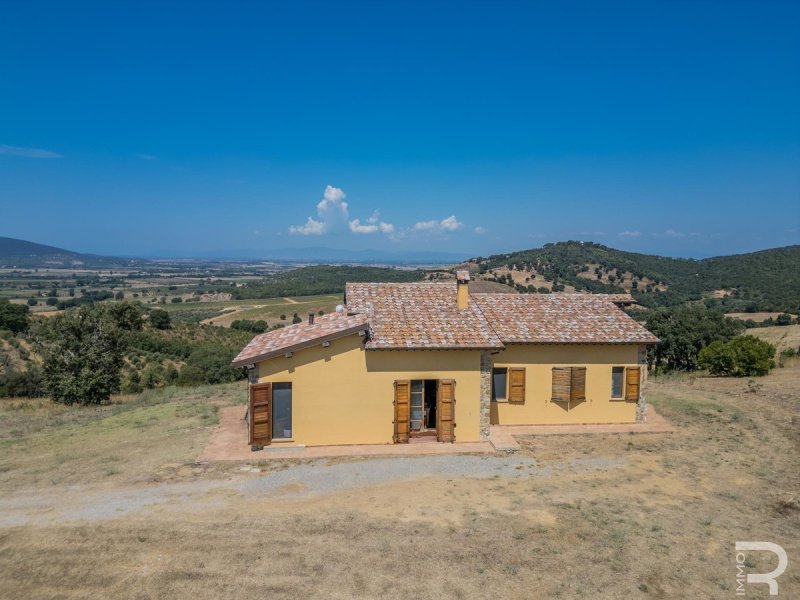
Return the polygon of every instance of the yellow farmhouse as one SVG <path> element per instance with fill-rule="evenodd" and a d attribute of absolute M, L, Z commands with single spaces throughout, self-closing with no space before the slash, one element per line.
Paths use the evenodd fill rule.
<path fill-rule="evenodd" d="M 488 440 L 490 425 L 625 423 L 641 421 L 645 418 L 643 390 L 646 347 L 659 340 L 618 307 L 632 301 L 629 295 L 470 293 L 468 272 L 458 271 L 455 283 L 348 283 L 344 303 L 336 312 L 256 336 L 233 361 L 234 366 L 247 366 L 250 380 L 249 443 L 255 448 L 270 444 L 304 445 L 385 444 L 423 441 L 458 442 Z"/>

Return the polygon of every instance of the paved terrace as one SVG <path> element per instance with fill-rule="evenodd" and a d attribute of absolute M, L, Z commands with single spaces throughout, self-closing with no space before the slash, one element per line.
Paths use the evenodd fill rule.
<path fill-rule="evenodd" d="M 426 442 L 402 444 L 317 446 L 309 447 L 280 443 L 276 443 L 260 451 L 252 451 L 247 441 L 247 427 L 244 418 L 245 407 L 241 406 L 226 407 L 220 410 L 220 423 L 213 430 L 210 441 L 198 460 L 203 461 L 248 460 L 258 460 L 355 456 L 406 456 L 513 452 L 520 449 L 515 436 L 536 435 L 576 435 L 614 433 L 668 433 L 674 431 L 672 425 L 648 405 L 646 423 L 634 424 L 535 425 L 531 426 L 491 426 L 490 441 L 445 443 Z"/>

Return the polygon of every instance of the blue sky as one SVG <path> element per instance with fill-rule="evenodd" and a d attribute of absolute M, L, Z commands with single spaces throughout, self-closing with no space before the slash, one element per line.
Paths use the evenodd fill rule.
<path fill-rule="evenodd" d="M 583 239 L 632 250 L 682 256 L 706 256 L 800 243 L 800 5 L 796 2 L 363 2 L 112 2 L 39 2 L 31 0 L 0 3 L 0 234 L 86 251 L 134 255 L 161 251 L 204 252 L 314 246 L 462 252 L 473 255 L 539 246 L 548 241 Z"/>

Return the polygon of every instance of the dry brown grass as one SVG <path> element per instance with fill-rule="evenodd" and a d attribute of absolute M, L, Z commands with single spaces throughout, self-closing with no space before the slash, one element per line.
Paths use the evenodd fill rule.
<path fill-rule="evenodd" d="M 769 539 L 786 547 L 791 565 L 779 580 L 781 597 L 800 597 L 799 543 L 800 512 L 783 499 L 800 491 L 797 467 L 800 367 L 778 369 L 753 385 L 742 379 L 666 377 L 649 382 L 648 397 L 679 429 L 675 434 L 554 436 L 522 438 L 523 452 L 553 473 L 519 478 L 431 477 L 355 487 L 317 496 L 275 495 L 255 500 L 230 490 L 209 492 L 192 504 L 163 504 L 107 521 L 16 526 L 0 529 L 0 597 L 240 598 L 489 598 L 734 598 L 734 541 Z M 167 463 L 189 465 L 191 451 L 207 438 L 202 415 L 176 414 L 199 400 L 177 396 L 164 403 L 145 402 L 120 414 L 88 419 L 71 408 L 55 415 L 64 422 L 54 427 L 41 462 L 49 477 L 33 473 L 18 452 L 9 463 L 4 450 L 19 443 L 38 453 L 31 440 L 4 446 L 0 464 L 13 467 L 2 474 L 1 488 L 55 490 L 81 476 L 90 489 L 106 484 L 101 461 L 79 465 L 91 456 L 79 448 L 85 444 L 100 452 L 115 452 L 129 461 L 109 489 L 124 483 L 142 486 Z M 586 457 L 624 459 L 620 467 L 591 472 L 572 466 L 570 460 Z M 221 466 L 190 476 L 194 480 L 246 477 L 234 466 Z M 120 418 L 125 420 L 123 448 L 95 444 L 108 427 L 115 431 Z M 205 392 L 205 402 L 237 402 L 238 389 L 232 388 L 217 399 L 214 390 Z M 771 569 L 769 558 L 752 555 L 752 571 Z M 81 454 L 54 467 L 51 462 L 64 451 Z M 747 597 L 766 597 L 764 586 L 750 587 Z M 266 469 L 292 469 L 292 460 Z M 56 469 L 64 482 L 48 482 Z M 7 427 L 1 439 L 13 440 Z"/>
<path fill-rule="evenodd" d="M 727 313 L 726 316 L 737 319 L 744 320 L 751 320 L 755 322 L 762 322 L 768 319 L 775 319 L 783 313 L 779 312 L 757 312 L 751 313 L 742 312 L 738 313 Z M 791 314 L 793 318 L 797 315 Z"/>
<path fill-rule="evenodd" d="M 774 345 L 779 353 L 784 350 L 791 348 L 795 350 L 800 349 L 800 325 L 790 325 L 786 326 L 777 326 L 747 329 L 744 333 L 756 336 Z"/>

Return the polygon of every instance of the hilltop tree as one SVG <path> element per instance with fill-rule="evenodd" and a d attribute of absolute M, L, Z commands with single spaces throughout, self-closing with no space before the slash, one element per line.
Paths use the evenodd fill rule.
<path fill-rule="evenodd" d="M 90 405 L 107 403 L 112 393 L 119 391 L 125 339 L 117 325 L 101 311 L 86 307 L 80 307 L 49 319 L 40 324 L 36 332 L 36 342 L 43 359 L 44 388 L 54 401 L 66 404 Z"/>

